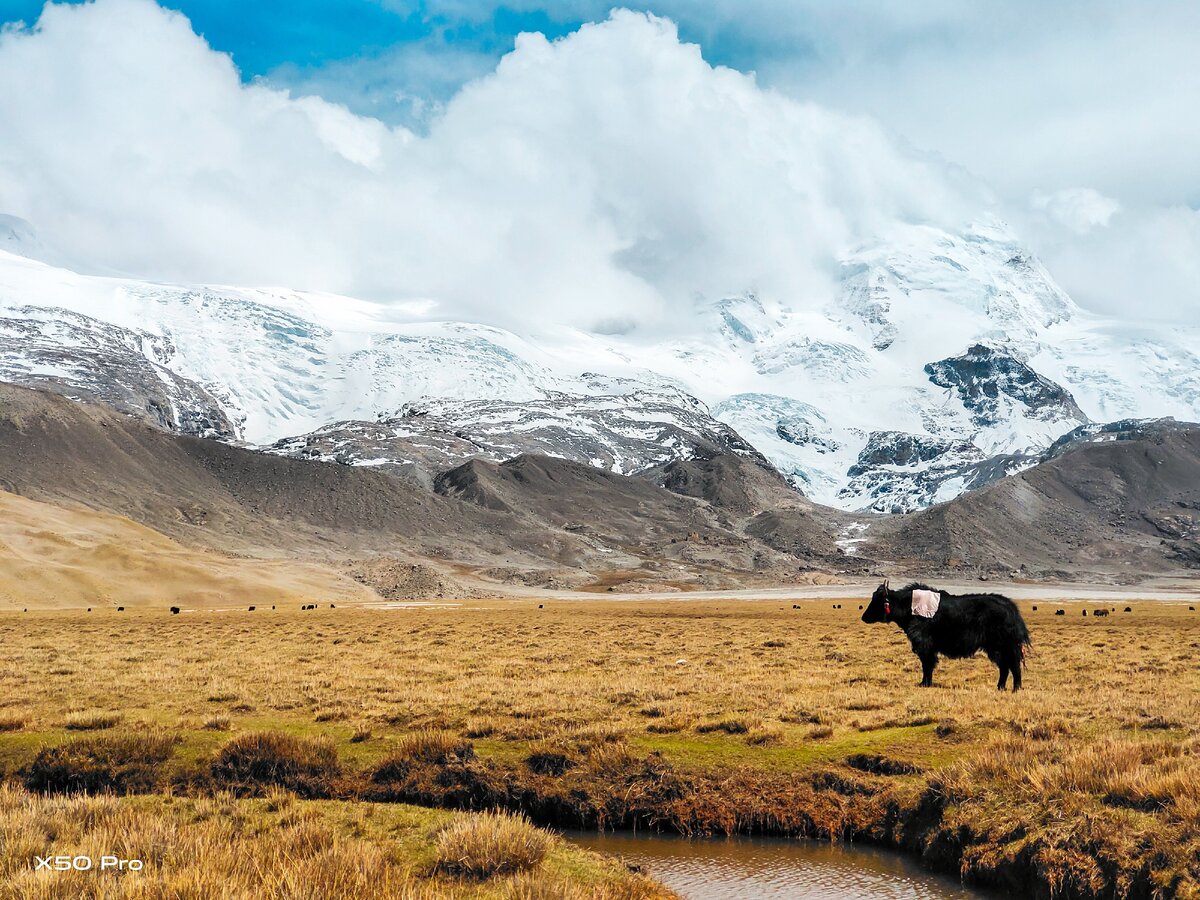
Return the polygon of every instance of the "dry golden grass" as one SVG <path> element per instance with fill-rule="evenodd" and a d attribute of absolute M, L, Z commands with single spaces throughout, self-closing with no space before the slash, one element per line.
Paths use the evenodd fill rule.
<path fill-rule="evenodd" d="M 107 735 L 158 724 L 182 738 L 169 767 L 202 771 L 229 738 L 265 730 L 330 741 L 347 776 L 365 780 L 391 759 L 394 796 L 466 803 L 513 795 L 512 785 L 565 798 L 577 786 L 596 800 L 595 821 L 612 813 L 602 792 L 606 779 L 638 797 L 619 814 L 696 828 L 746 828 L 865 837 L 903 846 L 982 878 L 1113 889 L 1133 878 L 1153 896 L 1194 896 L 1200 883 L 1200 780 L 1195 776 L 1200 725 L 1200 614 L 1179 605 L 1122 600 L 1108 618 L 1081 617 L 1082 604 L 1022 605 L 1035 642 L 1021 694 L 995 692 L 995 668 L 982 659 L 941 663 L 933 690 L 918 689 L 919 665 L 895 627 L 861 625 L 856 601 L 802 603 L 654 601 L 486 602 L 392 610 L 334 609 L 239 612 L 18 613 L 0 617 L 0 714 L 12 709 L 22 727 L 0 733 L 0 763 L 12 772 L 28 763 L 41 746 L 65 741 L 65 710 L 121 710 L 125 719 Z M 450 768 L 460 780 L 454 798 L 431 792 L 437 772 Z M 203 727 L 209 716 L 229 721 L 229 734 Z"/>
<path fill-rule="evenodd" d="M 121 722 L 122 716 L 116 713 L 92 712 L 77 712 L 69 715 L 63 724 L 66 730 L 83 731 L 102 730 L 112 728 Z"/>
<path fill-rule="evenodd" d="M 165 764 L 174 753 L 178 739 L 174 735 L 158 729 L 148 729 L 137 733 L 124 733 L 77 739 L 42 746 L 28 763 L 21 768 L 19 775 L 25 786 L 31 791 L 65 794 L 109 792 L 119 794 L 146 793 L 162 785 Z"/>
<path fill-rule="evenodd" d="M 511 817 L 455 815 L 400 806 L 296 801 L 284 792 L 255 802 L 222 795 L 205 798 L 147 797 L 118 799 L 113 797 L 39 797 L 14 788 L 0 788 L 0 900 L 150 900 L 154 898 L 276 898 L 280 900 L 344 900 L 552 896 L 580 900 L 648 900 L 671 897 L 647 879 L 631 875 L 615 864 L 566 845 L 559 839 Z M 444 854 L 458 847 L 470 861 L 486 846 L 486 859 L 502 866 L 483 878 L 460 879 L 435 874 Z M 36 856 L 87 856 L 94 862 L 91 871 L 38 872 L 31 863 Z M 142 871 L 98 870 L 103 856 L 143 861 Z M 503 866 L 524 874 L 507 878 Z"/>
<path fill-rule="evenodd" d="M 446 826 L 437 836 L 434 869 L 440 873 L 479 880 L 530 870 L 542 862 L 553 844 L 549 833 L 532 825 L 527 818 L 500 813 L 481 813 L 460 819 Z"/>

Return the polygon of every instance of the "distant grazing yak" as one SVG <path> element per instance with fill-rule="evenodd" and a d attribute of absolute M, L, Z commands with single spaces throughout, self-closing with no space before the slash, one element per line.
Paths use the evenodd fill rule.
<path fill-rule="evenodd" d="M 956 596 L 915 582 L 899 590 L 891 590 L 886 582 L 876 589 L 861 621 L 867 623 L 894 621 L 909 639 L 913 650 L 921 661 L 923 670 L 922 687 L 931 687 L 938 654 L 952 658 L 967 658 L 982 650 L 999 669 L 998 689 L 1004 690 L 1011 671 L 1014 692 L 1021 688 L 1025 647 L 1031 644 L 1029 631 L 1012 599 L 996 594 L 972 594 Z M 913 590 L 932 591 L 941 598 L 932 618 L 913 614 Z"/>

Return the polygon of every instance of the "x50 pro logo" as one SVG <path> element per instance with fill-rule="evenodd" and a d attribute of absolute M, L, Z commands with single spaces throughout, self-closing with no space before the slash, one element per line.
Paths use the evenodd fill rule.
<path fill-rule="evenodd" d="M 58 855 L 59 856 L 34 857 L 34 871 L 87 871 L 91 870 L 139 872 L 143 867 L 143 862 L 138 859 L 123 859 L 116 856 L 102 855 L 98 861 L 89 856 L 83 855 L 72 856 Z"/>

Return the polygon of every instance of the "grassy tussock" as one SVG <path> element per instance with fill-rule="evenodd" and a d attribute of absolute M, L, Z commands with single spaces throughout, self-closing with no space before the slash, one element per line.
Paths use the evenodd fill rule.
<path fill-rule="evenodd" d="M 104 730 L 112 728 L 121 723 L 123 718 L 120 714 L 103 712 L 77 712 L 68 716 L 63 726 L 66 730 L 75 731 L 83 731 Z"/>
<path fill-rule="evenodd" d="M 531 824 L 527 818 L 503 813 L 482 813 L 449 824 L 437 837 L 435 871 L 447 875 L 480 880 L 532 869 L 544 860 L 552 844 L 552 836 Z"/>
<path fill-rule="evenodd" d="M 12 712 L 7 713 L 0 713 L 0 733 L 20 731 L 25 729 L 30 723 L 32 717 L 28 713 Z"/>
<path fill-rule="evenodd" d="M 165 782 L 164 764 L 174 753 L 177 737 L 164 732 L 147 732 L 138 734 L 118 735 L 72 740 L 60 745 L 42 748 L 19 773 L 26 788 L 31 791 L 51 794 L 98 793 L 130 794 L 151 792 Z"/>
<path fill-rule="evenodd" d="M 430 767 L 447 768 L 469 763 L 476 756 L 473 744 L 449 732 L 429 730 L 406 736 L 399 743 L 395 751 L 378 765 L 371 776 L 375 783 L 387 783 L 401 781 L 414 773 Z"/>
<path fill-rule="evenodd" d="M 573 747 L 560 742 L 550 741 L 542 741 L 534 744 L 525 758 L 525 763 L 529 770 L 537 774 L 552 775 L 561 775 L 579 764 L 579 758 Z"/>
<path fill-rule="evenodd" d="M 285 788 L 307 798 L 331 797 L 336 791 L 337 781 L 342 772 L 335 745 L 326 738 L 308 739 L 278 732 L 257 732 L 238 736 L 230 740 L 216 755 L 211 764 L 211 777 L 217 785 L 243 795 L 258 795 L 271 786 Z"/>

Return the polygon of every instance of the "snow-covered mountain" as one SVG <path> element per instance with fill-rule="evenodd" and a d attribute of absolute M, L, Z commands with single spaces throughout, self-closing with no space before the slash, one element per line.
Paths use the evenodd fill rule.
<path fill-rule="evenodd" d="M 425 321 L 421 309 L 389 308 L 341 297 L 287 290 L 174 285 L 78 274 L 31 259 L 37 240 L 14 224 L 12 241 L 0 245 L 0 379 L 108 402 L 177 430 L 243 441 L 279 452 L 358 464 L 434 467 L 477 454 L 495 459 L 532 449 L 631 474 L 675 458 L 721 450 L 762 454 L 811 498 L 840 508 L 903 511 L 934 503 L 1032 463 L 1055 439 L 1084 424 L 1136 417 L 1200 418 L 1200 329 L 1187 332 L 1101 319 L 1081 311 L 1026 249 L 999 224 L 985 224 L 954 234 L 925 226 L 898 226 L 874 243 L 845 254 L 830 296 L 776 299 L 750 293 L 697 305 L 674 335 L 600 335 L 545 325 L 521 335 L 480 324 Z"/>
<path fill-rule="evenodd" d="M 664 387 L 653 389 L 631 380 L 589 374 L 582 379 L 590 394 L 549 392 L 543 397 L 525 400 L 492 399 L 474 400 L 435 398 L 407 403 L 395 414 L 372 421 L 337 422 L 301 436 L 279 440 L 265 450 L 272 453 L 346 464 L 394 468 L 432 486 L 433 476 L 475 456 L 500 462 L 527 452 L 579 461 L 620 474 L 638 473 L 677 460 L 732 452 L 767 462 L 730 427 L 714 419 L 702 403 L 684 392 Z"/>

